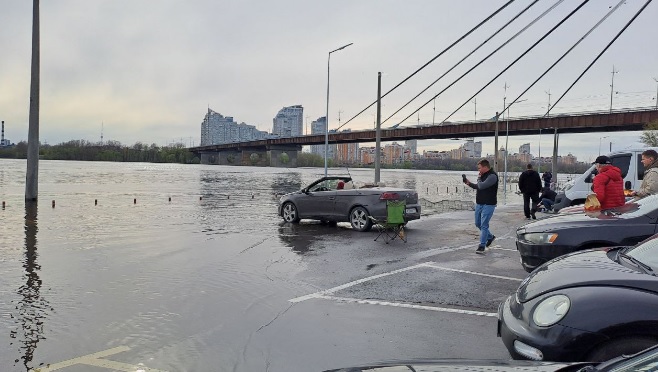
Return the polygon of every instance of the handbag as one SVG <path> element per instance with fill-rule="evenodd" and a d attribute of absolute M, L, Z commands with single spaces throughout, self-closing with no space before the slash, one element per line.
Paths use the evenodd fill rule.
<path fill-rule="evenodd" d="M 595 194 L 591 194 L 589 195 L 588 195 L 585 201 L 585 205 L 584 207 L 586 211 L 590 211 L 599 210 L 601 209 L 601 205 Z"/>

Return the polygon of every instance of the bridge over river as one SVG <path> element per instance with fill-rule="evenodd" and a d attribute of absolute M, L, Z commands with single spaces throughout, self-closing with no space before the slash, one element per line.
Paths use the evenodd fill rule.
<path fill-rule="evenodd" d="M 484 121 L 450 122 L 433 125 L 410 126 L 392 129 L 381 129 L 381 141 L 401 141 L 417 139 L 440 139 L 496 136 L 496 150 L 499 131 L 506 132 L 508 122 L 510 136 L 539 134 L 542 130 L 552 134 L 564 133 L 611 132 L 620 131 L 638 131 L 643 129 L 644 125 L 658 119 L 658 107 L 650 108 L 638 108 L 600 112 L 591 112 L 560 114 L 548 117 L 543 116 L 514 118 L 504 121 L 488 120 Z M 253 165 L 259 158 L 261 165 L 267 158 L 270 166 L 278 166 L 295 167 L 298 153 L 304 145 L 320 145 L 325 143 L 325 135 L 306 135 L 295 137 L 277 138 L 245 142 L 219 144 L 189 148 L 189 150 L 199 156 L 202 164 L 239 165 Z M 329 144 L 346 143 L 359 143 L 376 142 L 376 130 L 370 130 L 329 133 Z M 289 160 L 284 165 L 279 156 L 286 152 Z"/>

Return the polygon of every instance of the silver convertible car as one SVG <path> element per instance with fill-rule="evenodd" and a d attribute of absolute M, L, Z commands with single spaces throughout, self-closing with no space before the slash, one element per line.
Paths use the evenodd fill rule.
<path fill-rule="evenodd" d="M 406 222 L 420 218 L 421 207 L 418 203 L 418 195 L 415 190 L 389 187 L 369 187 L 355 188 L 351 177 L 330 176 L 321 178 L 299 191 L 284 195 L 279 202 L 279 214 L 286 222 L 296 223 L 303 219 L 312 219 L 327 222 L 350 222 L 353 228 L 358 231 L 369 231 L 372 226 L 371 216 L 377 219 L 386 219 L 386 201 L 391 200 L 404 200 L 406 204 L 404 217 Z"/>

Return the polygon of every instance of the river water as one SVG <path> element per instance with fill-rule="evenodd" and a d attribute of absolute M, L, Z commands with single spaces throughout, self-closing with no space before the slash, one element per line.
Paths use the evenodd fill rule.
<path fill-rule="evenodd" d="M 317 290 L 315 285 L 293 278 L 305 269 L 304 253 L 308 252 L 314 237 L 291 239 L 277 212 L 277 195 L 297 190 L 323 175 L 322 168 L 296 169 L 163 164 L 50 161 L 40 161 L 38 208 L 24 206 L 25 161 L 0 159 L 0 200 L 6 203 L 0 214 L 0 371 L 23 371 L 118 347 L 130 348 L 121 352 L 124 360 L 170 371 L 252 370 L 253 350 L 269 348 L 254 341 L 255 333 L 290 305 L 286 300 Z M 461 184 L 461 172 L 398 170 L 382 170 L 381 179 L 387 185 L 416 189 L 423 200 L 433 202 L 444 200 L 473 200 L 474 194 Z M 358 182 L 372 182 L 375 173 L 372 169 L 331 169 L 329 174 L 349 174 Z M 66 371 L 106 370 L 85 365 L 68 367 Z M 510 191 L 507 197 L 516 202 L 520 199 Z M 477 172 L 466 172 L 473 181 Z"/>

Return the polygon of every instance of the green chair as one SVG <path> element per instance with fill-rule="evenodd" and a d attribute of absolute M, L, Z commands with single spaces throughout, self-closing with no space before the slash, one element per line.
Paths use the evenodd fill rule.
<path fill-rule="evenodd" d="M 369 217 L 373 222 L 379 233 L 379 235 L 373 240 L 377 241 L 383 234 L 386 244 L 398 237 L 406 243 L 407 241 L 403 228 L 406 223 L 404 219 L 404 215 L 406 207 L 406 202 L 402 201 L 388 200 L 386 206 L 387 216 L 385 220 L 379 220 L 371 216 Z"/>

